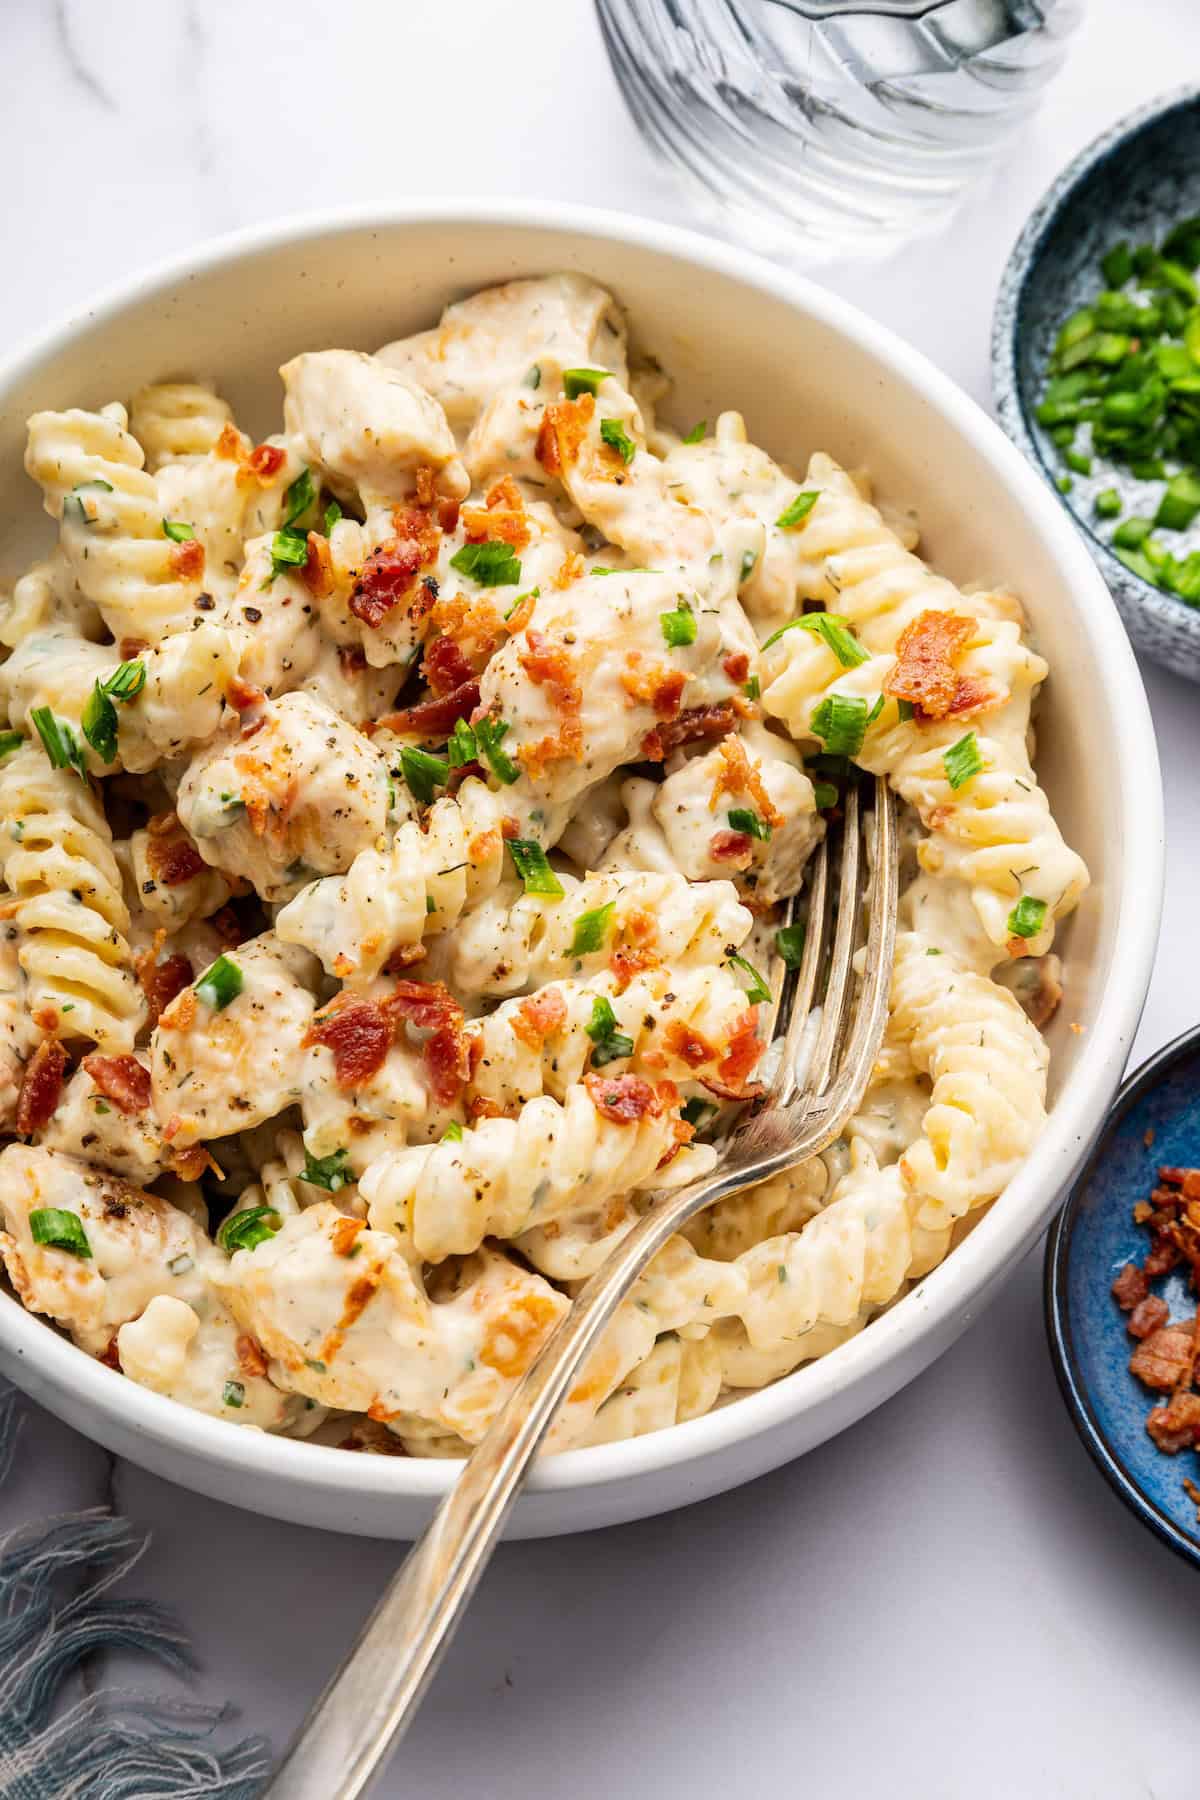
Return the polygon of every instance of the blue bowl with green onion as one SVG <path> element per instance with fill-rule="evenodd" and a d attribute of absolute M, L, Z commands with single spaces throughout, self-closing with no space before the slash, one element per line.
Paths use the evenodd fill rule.
<path fill-rule="evenodd" d="M 1193 87 L 1153 101 L 1100 137 L 1059 176 L 1029 220 L 1009 259 L 998 297 L 993 326 L 993 383 L 998 414 L 1007 433 L 1053 485 L 1080 528 L 1115 600 L 1135 648 L 1190 679 L 1200 680 L 1200 89 Z"/>

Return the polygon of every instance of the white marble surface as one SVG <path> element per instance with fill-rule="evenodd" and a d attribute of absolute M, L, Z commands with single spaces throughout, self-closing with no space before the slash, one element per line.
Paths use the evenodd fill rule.
<path fill-rule="evenodd" d="M 1194 1579 L 1126 1515 L 1093 1473 L 1064 1418 L 1044 1351 L 1038 1252 L 951 1354 L 876 1415 L 814 1455 L 747 1488 L 674 1516 L 586 1537 L 504 1548 L 396 1769 L 379 1782 L 379 1795 L 636 1797 L 853 1792 L 861 1800 L 1181 1795 L 1195 1783 L 1189 1733 L 1160 1730 L 1157 1719 L 1194 1715 L 1200 1644 L 1183 1607 Z M 11 341 L 125 272 L 203 237 L 284 213 L 345 202 L 467 192 L 569 197 L 674 219 L 687 215 L 624 116 L 586 0 L 258 0 L 6 0 L 0 79 L 0 151 L 8 168 L 0 331 Z M 241 1702 L 244 1722 L 283 1743 L 394 1565 L 391 1547 L 276 1525 L 196 1498 L 140 1473 L 32 1410 L 18 1470 L 0 1500 L 0 1525 L 104 1496 L 153 1526 L 154 1542 L 135 1584 L 179 1608 L 204 1661 L 198 1691 Z M 1114 118 L 1186 76 L 1200 42 L 1192 0 L 1096 0 L 1068 70 L 1007 168 L 949 232 L 869 272 L 832 268 L 822 278 L 917 343 L 986 402 L 989 316 L 999 270 L 1023 219 L 1059 165 Z M 1136 1057 L 1193 1023 L 1200 1001 L 1194 929 L 1200 846 L 1195 790 L 1198 690 L 1146 668 L 1168 788 L 1168 891 L 1161 952 Z"/>

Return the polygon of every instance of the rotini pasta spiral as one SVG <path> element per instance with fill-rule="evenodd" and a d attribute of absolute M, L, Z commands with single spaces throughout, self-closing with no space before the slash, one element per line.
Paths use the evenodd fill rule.
<path fill-rule="evenodd" d="M 144 386 L 135 393 L 130 406 L 129 431 L 138 441 L 145 455 L 145 466 L 151 473 L 180 458 L 203 456 L 215 451 L 224 431 L 233 425 L 232 410 L 207 383 L 171 382 Z"/>

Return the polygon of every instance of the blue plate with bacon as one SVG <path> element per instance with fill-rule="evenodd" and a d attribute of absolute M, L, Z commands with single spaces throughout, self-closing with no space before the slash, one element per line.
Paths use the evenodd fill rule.
<path fill-rule="evenodd" d="M 1059 1385 L 1084 1444 L 1111 1486 L 1144 1523 L 1183 1557 L 1200 1564 L 1200 1325 L 1196 1322 L 1200 1282 L 1200 1027 L 1164 1047 L 1125 1082 L 1088 1164 L 1048 1236 L 1045 1270 L 1046 1327 Z"/>

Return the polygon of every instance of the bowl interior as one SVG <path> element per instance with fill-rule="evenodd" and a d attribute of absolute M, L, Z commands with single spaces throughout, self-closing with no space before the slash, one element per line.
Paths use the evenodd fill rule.
<path fill-rule="evenodd" d="M 1103 284 L 1099 258 L 1118 241 L 1157 244 L 1182 217 L 1200 212 L 1200 99 L 1193 95 L 1166 105 L 1157 102 L 1151 117 L 1118 127 L 1086 152 L 1076 173 L 1065 172 L 1040 210 L 1041 227 L 1028 246 L 1012 321 L 1015 392 L 1025 436 L 1051 483 L 1065 471 L 1061 455 L 1035 413 L 1050 356 L 1064 318 L 1096 296 Z M 1096 462 L 1092 476 L 1075 474 L 1063 502 L 1087 538 L 1109 581 L 1137 594 L 1141 603 L 1174 618 L 1200 638 L 1200 616 L 1177 597 L 1159 591 L 1125 568 L 1107 548 L 1112 526 L 1097 520 L 1093 503 L 1097 491 L 1115 485 L 1122 496 L 1124 515 L 1154 516 L 1163 483 L 1136 479 L 1127 469 Z M 1196 534 L 1169 534 L 1166 540 L 1180 554 L 1200 541 Z"/>
<path fill-rule="evenodd" d="M 1129 1358 L 1136 1345 L 1110 1292 L 1111 1281 L 1125 1263 L 1143 1258 L 1149 1239 L 1132 1218 L 1134 1203 L 1149 1196 L 1160 1166 L 1193 1166 L 1200 1155 L 1200 1036 L 1194 1033 L 1157 1056 L 1133 1081 L 1106 1128 L 1048 1246 L 1048 1328 L 1061 1385 L 1084 1441 L 1108 1478 L 1139 1515 L 1175 1547 L 1200 1562 L 1200 1531 L 1196 1507 L 1182 1487 L 1184 1476 L 1200 1479 L 1196 1457 L 1188 1452 L 1172 1457 L 1160 1453 L 1145 1430 L 1146 1415 L 1157 1399 L 1129 1372 Z M 1185 1275 L 1177 1270 L 1153 1287 L 1168 1301 L 1173 1318 L 1189 1317 L 1197 1302 Z"/>
<path fill-rule="evenodd" d="M 1043 1225 L 1059 1187 L 1070 1178 L 1117 1083 L 1145 993 L 1161 896 L 1161 798 L 1149 718 L 1135 665 L 1103 587 L 1052 498 L 976 406 L 903 344 L 825 294 L 697 237 L 571 209 L 541 213 L 465 204 L 397 218 L 296 223 L 197 254 L 183 274 L 169 271 L 85 312 L 0 372 L 0 577 L 12 575 L 49 535 L 22 467 L 25 418 L 32 410 L 126 399 L 141 382 L 186 374 L 213 376 L 246 427 L 261 435 L 280 423 L 279 364 L 304 348 L 339 346 L 369 348 L 433 322 L 446 302 L 492 282 L 562 268 L 587 272 L 611 288 L 676 384 L 666 412 L 684 426 L 733 406 L 745 413 L 752 438 L 802 469 L 809 452 L 824 447 L 849 466 L 869 465 L 880 496 L 919 508 L 925 556 L 957 581 L 1011 585 L 1026 601 L 1039 643 L 1054 668 L 1039 718 L 1039 771 L 1065 833 L 1091 865 L 1094 886 L 1061 940 L 1068 999 L 1050 1033 L 1055 1054 L 1051 1127 L 1004 1199 L 944 1265 L 859 1338 L 765 1392 L 654 1437 L 550 1458 L 535 1474 L 529 1506 L 568 1487 L 608 1485 L 587 1523 L 635 1515 L 629 1480 L 742 1449 L 740 1476 L 727 1460 L 723 1486 L 813 1444 L 883 1399 L 965 1325 L 979 1294 Z M 112 1441 L 130 1411 L 150 1457 L 150 1440 L 177 1454 L 184 1439 L 206 1464 L 276 1477 L 269 1491 L 246 1480 L 225 1496 L 283 1511 L 279 1482 L 393 1494 L 444 1489 L 450 1469 L 376 1458 L 351 1481 L 339 1452 L 273 1440 L 259 1448 L 245 1434 L 139 1391 L 77 1353 L 9 1303 L 0 1305 L 0 1335 L 23 1360 L 22 1380 L 83 1428 Z M 750 1467 L 743 1440 L 788 1425 L 791 1449 Z M 354 1523 L 329 1508 L 313 1521 L 395 1531 L 381 1510 Z M 1119 943 L 1126 975 L 1113 981 Z"/>

